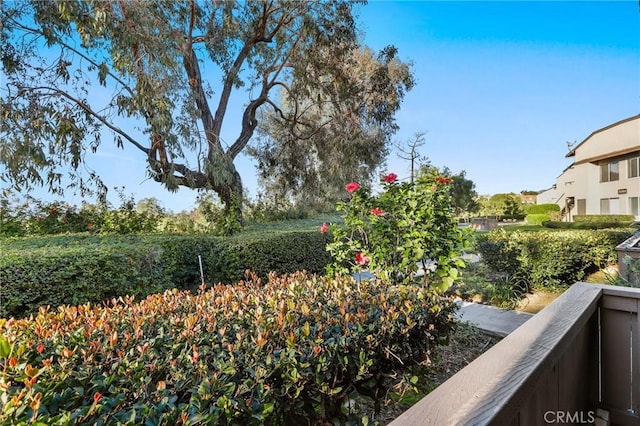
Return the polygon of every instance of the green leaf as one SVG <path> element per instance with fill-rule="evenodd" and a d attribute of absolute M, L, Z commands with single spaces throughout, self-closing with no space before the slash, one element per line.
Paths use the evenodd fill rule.
<path fill-rule="evenodd" d="M 7 358 L 10 356 L 12 348 L 7 339 L 4 335 L 0 335 L 0 358 Z"/>

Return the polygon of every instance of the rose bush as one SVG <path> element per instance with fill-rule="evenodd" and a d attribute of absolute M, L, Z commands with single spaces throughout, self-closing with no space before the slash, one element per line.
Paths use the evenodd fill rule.
<path fill-rule="evenodd" d="M 422 175 L 415 183 L 399 183 L 394 172 L 381 176 L 382 193 L 373 196 L 369 189 L 363 188 L 356 182 L 348 183 L 345 188 L 351 195 L 351 201 L 338 204 L 338 210 L 344 212 L 344 226 L 331 225 L 334 240 L 326 247 L 334 259 L 328 267 L 329 275 L 350 274 L 366 268 L 383 280 L 395 284 L 411 282 L 420 268 L 425 271 L 421 282 L 439 291 L 445 291 L 458 276 L 458 268 L 464 267 L 464 263 L 460 257 L 469 240 L 467 231 L 459 229 L 450 194 L 451 179 L 433 174 Z"/>

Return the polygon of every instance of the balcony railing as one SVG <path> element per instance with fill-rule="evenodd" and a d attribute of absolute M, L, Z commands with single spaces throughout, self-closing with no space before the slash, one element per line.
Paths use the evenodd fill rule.
<path fill-rule="evenodd" d="M 640 418 L 640 290 L 636 289 L 581 283 L 576 283 L 555 301 L 397 418 L 391 425 L 533 425 L 556 424 L 639 425 Z"/>

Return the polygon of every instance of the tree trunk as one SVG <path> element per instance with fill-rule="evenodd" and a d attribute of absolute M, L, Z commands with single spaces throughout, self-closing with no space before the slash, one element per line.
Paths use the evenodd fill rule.
<path fill-rule="evenodd" d="M 243 187 L 240 175 L 237 171 L 232 162 L 232 174 L 233 178 L 232 183 L 223 190 L 218 192 L 225 207 L 225 214 L 228 224 L 236 223 L 240 226 L 244 226 L 244 220 L 242 212 L 244 201 Z M 226 232 L 233 230 L 230 229 Z"/>

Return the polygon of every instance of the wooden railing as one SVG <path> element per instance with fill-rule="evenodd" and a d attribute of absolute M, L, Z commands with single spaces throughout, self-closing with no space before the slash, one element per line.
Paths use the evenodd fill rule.
<path fill-rule="evenodd" d="M 640 425 L 640 290 L 602 285 L 576 283 L 555 301 L 397 418 L 391 425 L 530 425 L 561 424 Z"/>

